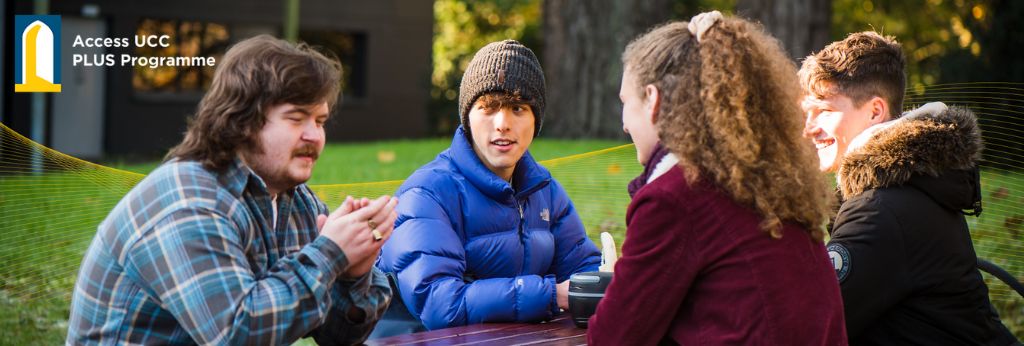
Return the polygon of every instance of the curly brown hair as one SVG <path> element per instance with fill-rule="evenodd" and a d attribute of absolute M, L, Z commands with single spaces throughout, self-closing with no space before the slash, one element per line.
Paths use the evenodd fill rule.
<path fill-rule="evenodd" d="M 239 150 L 248 150 L 253 153 L 260 153 L 258 134 L 266 122 L 265 112 L 273 106 L 288 103 L 296 105 L 310 105 L 325 102 L 332 111 L 339 97 L 341 74 L 341 65 L 337 58 L 329 53 L 322 53 L 302 43 L 294 44 L 266 35 L 261 35 L 239 42 L 227 51 L 217 68 L 209 90 L 198 105 L 197 113 L 189 122 L 188 129 L 182 142 L 170 150 L 165 159 L 176 158 L 201 162 L 208 169 L 219 171 L 227 167 L 236 157 Z"/>
<path fill-rule="evenodd" d="M 778 42 L 758 25 L 739 18 L 723 18 L 711 26 L 699 42 L 689 30 L 686 22 L 673 22 L 655 28 L 630 43 L 622 56 L 626 71 L 636 77 L 638 89 L 653 84 L 659 91 L 661 99 L 657 121 L 661 143 L 678 157 L 686 177 L 691 184 L 706 178 L 739 203 L 753 207 L 763 218 L 760 227 L 774 238 L 780 238 L 782 222 L 796 222 L 806 228 L 813 238 L 820 240 L 824 237 L 823 226 L 828 216 L 828 188 L 823 176 L 816 170 L 816 156 L 809 142 L 802 138 L 803 118 L 798 104 L 799 88 L 795 64 L 786 55 Z"/>
<path fill-rule="evenodd" d="M 900 45 L 893 37 L 881 35 L 875 32 L 867 31 L 849 34 L 843 41 L 833 42 L 817 53 L 809 56 L 805 59 L 798 73 L 800 82 L 804 90 L 820 98 L 825 98 L 837 93 L 851 98 L 855 107 L 859 107 L 874 96 L 879 96 L 887 101 L 892 119 L 900 116 L 905 92 L 906 79 L 905 70 L 905 59 Z"/>

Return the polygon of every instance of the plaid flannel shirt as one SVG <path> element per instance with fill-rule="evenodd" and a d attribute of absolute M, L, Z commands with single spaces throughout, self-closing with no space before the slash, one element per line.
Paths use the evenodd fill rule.
<path fill-rule="evenodd" d="M 238 159 L 222 173 L 208 171 L 197 162 L 172 160 L 158 168 L 132 189 L 102 222 L 83 261 L 73 295 L 67 344 L 286 344 L 308 335 L 321 344 L 357 344 L 366 338 L 390 302 L 391 291 L 385 276 L 377 269 L 353 281 L 340 276 L 349 263 L 340 248 L 326 237 L 317 236 L 316 215 L 329 213 L 327 208 L 304 183 L 278 195 L 278 221 L 273 225 L 272 199 L 263 180 Z M 363 313 L 364 321 L 350 321 L 346 312 L 353 308 Z"/>

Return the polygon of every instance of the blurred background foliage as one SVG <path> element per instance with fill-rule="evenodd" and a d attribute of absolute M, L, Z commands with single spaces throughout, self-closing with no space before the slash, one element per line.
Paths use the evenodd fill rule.
<path fill-rule="evenodd" d="M 494 0 L 482 1 L 436 0 L 434 4 L 434 14 L 433 71 L 431 77 L 430 121 L 435 135 L 448 136 L 458 124 L 457 109 L 458 91 L 462 75 L 476 51 L 488 43 L 508 39 L 518 40 L 535 51 L 539 56 L 540 36 L 539 30 L 541 1 L 537 0 Z"/>
<path fill-rule="evenodd" d="M 1024 82 L 1024 27 L 1020 24 L 1024 18 L 1024 2 L 1008 0 L 916 0 L 894 1 L 850 0 L 833 0 L 832 38 L 837 41 L 850 32 L 873 30 L 896 37 L 903 45 L 908 64 L 908 86 L 919 93 L 929 84 L 988 81 Z"/>
<path fill-rule="evenodd" d="M 831 6 L 828 29 L 830 41 L 816 43 L 813 50 L 793 55 L 806 56 L 820 49 L 829 42 L 842 39 L 850 32 L 873 30 L 896 37 L 903 45 L 908 62 L 908 88 L 921 95 L 928 85 L 964 82 L 993 81 L 1024 82 L 1024 20 L 1024 1 L 1003 0 L 775 0 L 766 2 L 777 8 L 790 4 L 804 6 L 809 2 L 823 2 Z M 544 62 L 543 0 L 436 0 L 434 4 L 435 26 L 430 112 L 432 127 L 437 135 L 449 135 L 457 124 L 457 105 L 458 87 L 461 76 L 476 50 L 490 42 L 507 38 L 519 40 L 534 50 Z M 736 10 L 736 0 L 671 0 L 662 10 L 669 20 L 686 20 L 698 12 L 714 9 L 727 13 L 742 13 L 746 16 L 757 17 L 757 13 Z M 607 53 L 618 57 L 622 47 L 608 47 Z M 545 66 L 548 76 L 556 73 Z M 569 26 L 574 18 L 565 18 Z M 555 137 L 560 133 L 546 132 Z"/>

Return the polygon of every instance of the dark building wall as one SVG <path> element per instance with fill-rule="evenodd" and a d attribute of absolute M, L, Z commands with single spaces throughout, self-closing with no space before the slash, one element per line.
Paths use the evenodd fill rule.
<path fill-rule="evenodd" d="M 14 35 L 13 31 L 14 21 L 13 14 L 16 8 L 16 1 L 3 1 L 3 7 L 5 19 L 3 31 L 3 38 L 2 53 L 4 57 L 3 71 L 4 75 L 3 86 L 4 95 L 2 107 L 3 116 L 1 120 L 7 126 L 25 137 L 29 136 L 31 129 L 30 125 L 31 117 L 29 106 L 31 97 L 26 93 L 14 93 L 14 45 L 7 42 L 14 43 Z M 31 2 L 27 2 L 28 7 L 19 13 L 32 14 Z M 2 144 L 0 141 L 0 149 L 3 149 Z"/>
<path fill-rule="evenodd" d="M 301 0 L 299 30 L 333 30 L 365 34 L 365 95 L 357 98 L 345 97 L 328 127 L 328 142 L 418 137 L 427 134 L 427 105 L 429 85 L 433 16 L 432 1 L 402 1 L 396 0 L 361 1 Z M 193 113 L 201 95 L 196 93 L 165 97 L 140 96 L 132 91 L 132 69 L 127 67 L 107 67 L 104 150 L 107 155 L 161 155 L 181 140 L 188 116 Z M 182 0 L 173 2 L 60 0 L 51 2 L 50 13 L 68 16 L 79 16 L 85 4 L 99 5 L 99 18 L 108 24 L 108 37 L 133 37 L 140 20 L 145 18 L 208 21 L 243 27 L 269 29 L 271 34 L 281 37 L 285 1 L 212 1 Z M 31 13 L 31 2 L 16 5 L 15 13 Z M 66 32 L 62 38 L 64 46 L 70 46 L 75 36 Z M 135 53 L 129 49 L 110 48 L 107 53 Z M 22 103 L 16 102 L 14 106 L 20 110 Z M 239 39 L 234 32 L 231 41 Z"/>

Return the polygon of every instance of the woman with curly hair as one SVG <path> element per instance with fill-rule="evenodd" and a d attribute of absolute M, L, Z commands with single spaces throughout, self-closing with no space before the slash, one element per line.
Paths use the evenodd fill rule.
<path fill-rule="evenodd" d="M 814 150 L 802 138 L 802 115 L 797 102 L 800 90 L 794 65 L 775 40 L 759 26 L 738 18 L 724 18 L 717 11 L 698 15 L 689 22 L 675 22 L 658 27 L 629 43 L 623 55 L 624 70 L 620 96 L 623 103 L 623 127 L 635 144 L 644 173 L 628 185 L 632 200 L 628 208 L 626 237 L 612 282 L 589 323 L 588 340 L 591 344 L 640 345 L 663 343 L 692 344 L 745 344 L 836 345 L 847 343 L 838 284 L 823 245 L 829 189 L 816 168 Z"/>

